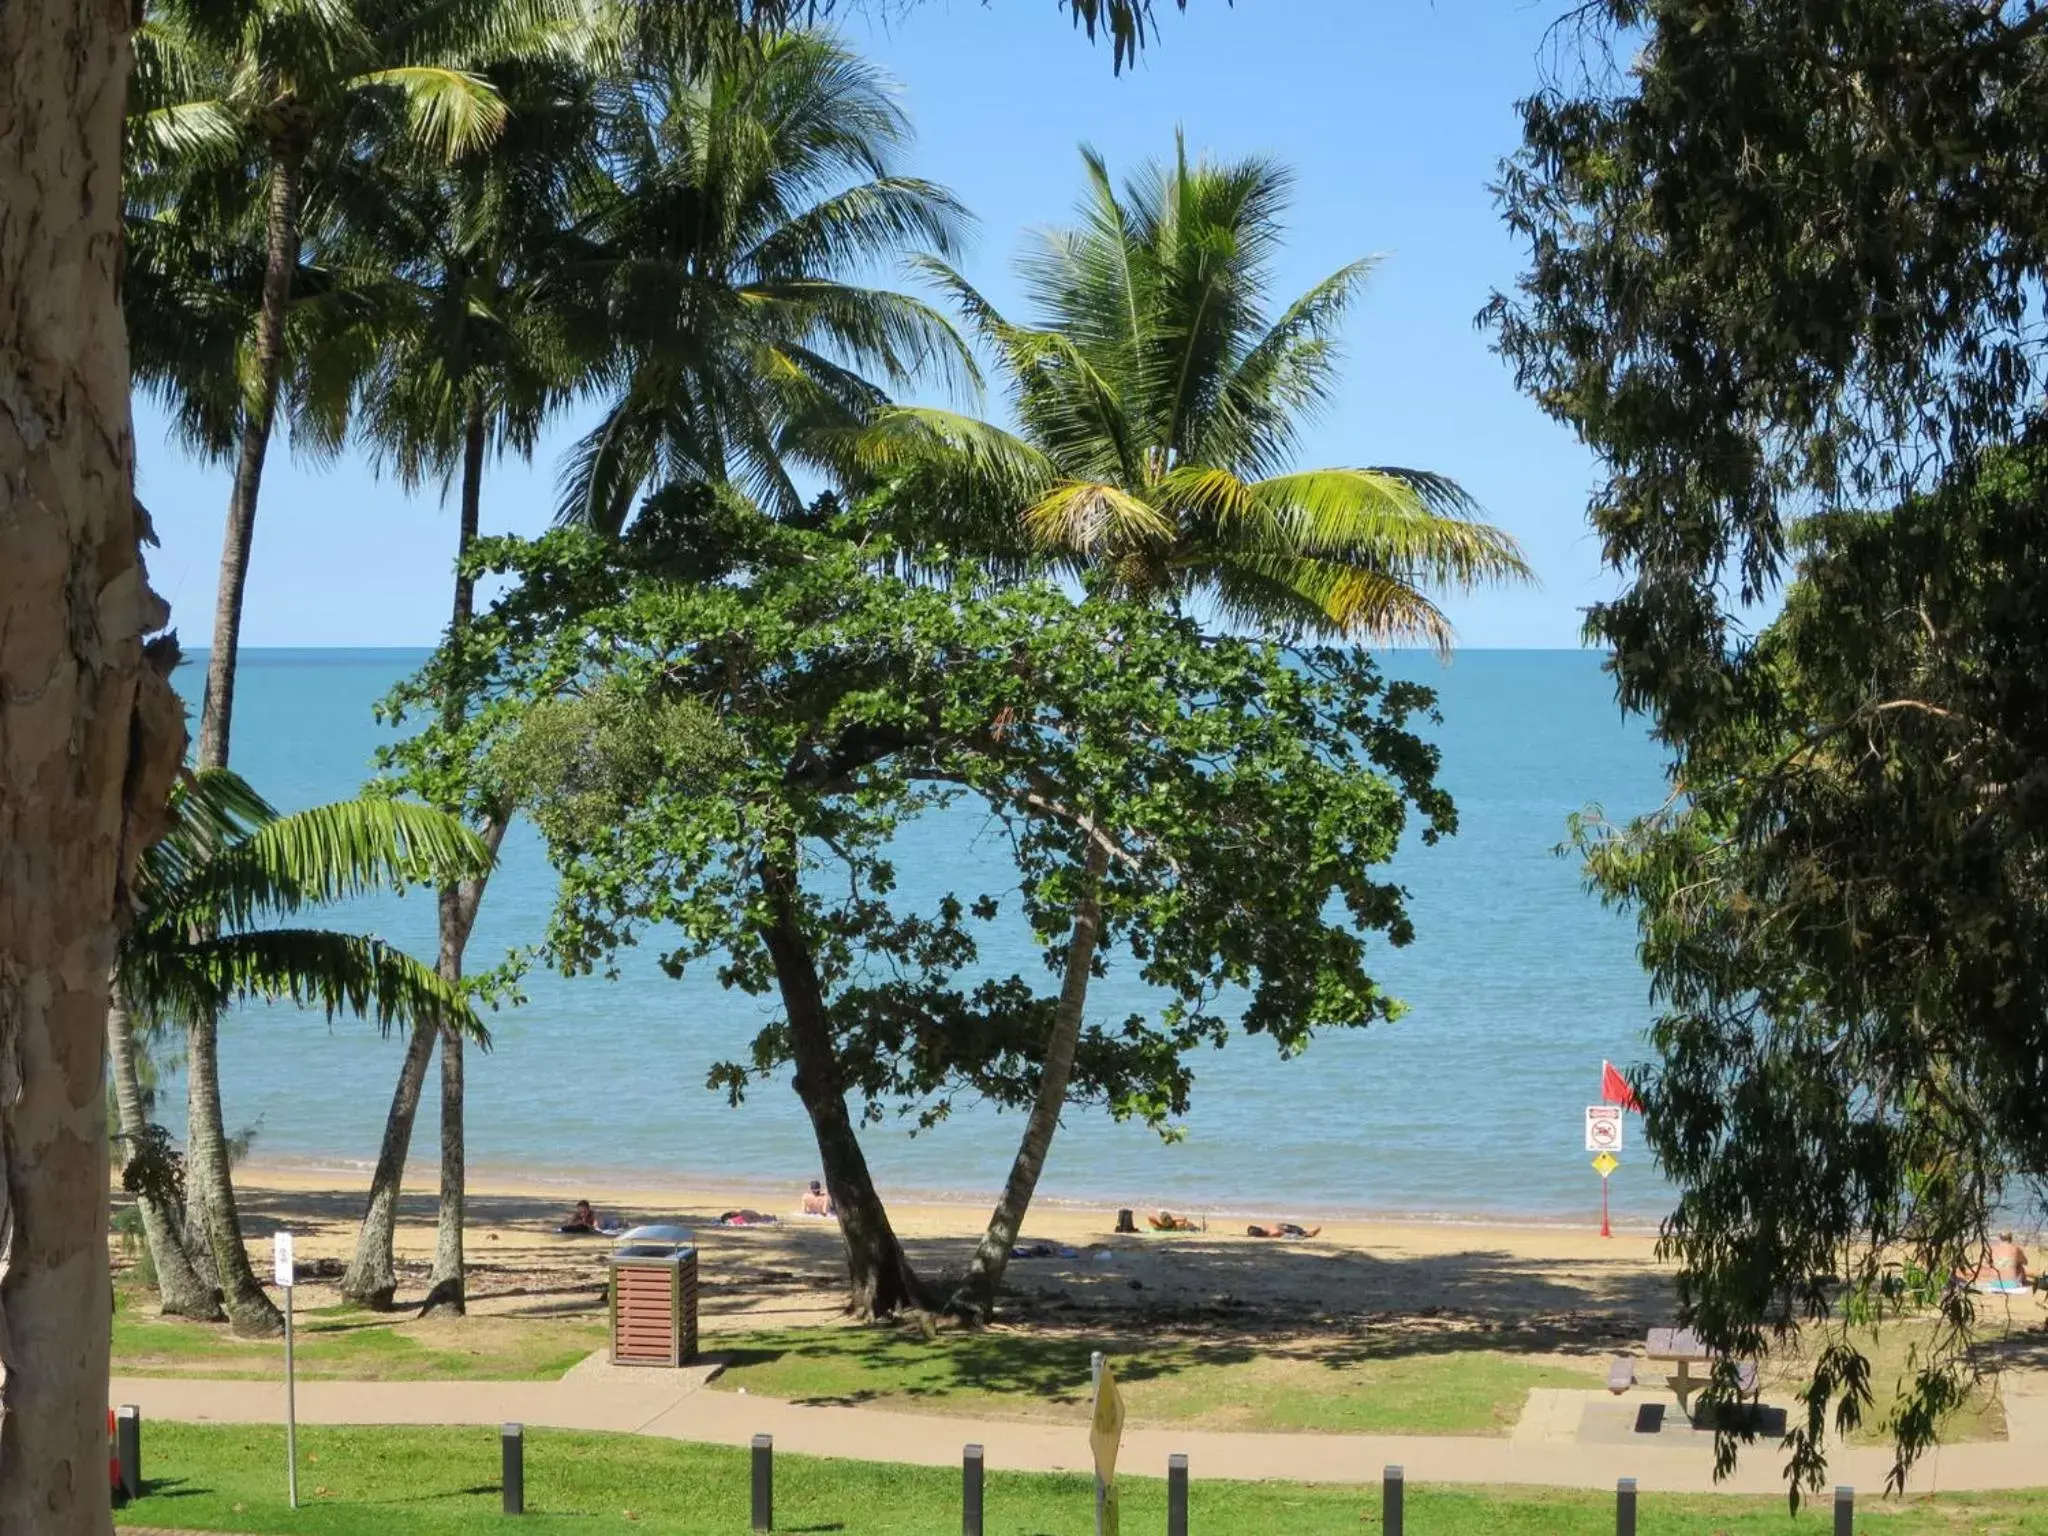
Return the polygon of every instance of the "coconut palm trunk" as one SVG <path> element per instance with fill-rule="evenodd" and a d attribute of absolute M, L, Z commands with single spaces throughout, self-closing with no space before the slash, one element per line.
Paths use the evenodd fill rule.
<path fill-rule="evenodd" d="M 1058 1126 L 1075 1063 L 1091 973 L 1100 936 L 1101 911 L 1100 888 L 1108 867 L 1108 849 L 1098 840 L 1091 839 L 1085 859 L 1082 893 L 1076 901 L 1061 987 L 1033 1105 L 1010 1172 L 982 1239 L 950 1303 L 954 1311 L 984 1319 L 991 1311 Z"/>
<path fill-rule="evenodd" d="M 464 1104 L 464 1042 L 458 1029 L 441 1031 L 440 1186 L 435 1258 L 423 1312 L 466 1313 L 464 1230 L 466 1211 L 466 1170 Z M 474 584 L 464 562 L 479 532 L 481 483 L 487 445 L 487 423 L 481 396 L 473 394 L 466 414 L 457 561 L 450 634 L 458 651 L 473 618 Z M 442 888 L 439 894 L 439 974 L 452 984 L 461 981 L 466 947 L 485 886 L 481 878 Z M 451 724 L 459 723 L 466 710 L 466 693 L 459 679 L 452 685 L 443 711 Z M 503 822 L 495 819 L 486 836 L 494 854 L 504 832 Z"/>
<path fill-rule="evenodd" d="M 149 1192 L 138 1192 L 136 1200 L 151 1258 L 157 1273 L 160 1310 L 166 1315 L 218 1322 L 223 1316 L 213 1287 L 195 1271 L 184 1245 L 178 1215 Z M 135 1049 L 133 1022 L 117 985 L 112 991 L 107 1023 L 110 1069 L 121 1136 L 129 1150 L 138 1147 L 148 1128 Z"/>
<path fill-rule="evenodd" d="M 281 385 L 286 312 L 299 253 L 301 156 L 291 144 L 277 145 L 269 172 L 265 271 L 255 350 L 257 377 L 245 418 L 224 537 L 198 751 L 200 768 L 225 767 L 229 757 L 241 618 L 261 480 Z M 188 1028 L 188 1222 L 188 1240 L 206 1249 L 236 1332 L 265 1335 L 281 1331 L 282 1318 L 254 1276 L 239 1229 L 219 1093 L 217 1049 L 218 1019 L 195 1020 Z"/>
<path fill-rule="evenodd" d="M 395 1224 L 404 1170 L 417 1111 L 428 1068 L 433 1060 L 437 1029 L 430 1021 L 412 1029 L 390 1108 L 352 1261 L 339 1287 L 345 1298 L 379 1311 L 392 1306 L 397 1288 L 394 1254 Z"/>
<path fill-rule="evenodd" d="M 256 379 L 244 420 L 224 535 L 197 759 L 202 768 L 226 766 L 229 759 L 240 628 L 260 487 L 282 379 L 286 314 L 300 249 L 301 155 L 286 143 L 275 148 L 269 174 L 265 270 L 255 345 Z"/>

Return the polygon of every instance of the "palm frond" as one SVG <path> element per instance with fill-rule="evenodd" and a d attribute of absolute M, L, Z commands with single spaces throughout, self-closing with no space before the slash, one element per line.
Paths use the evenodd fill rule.
<path fill-rule="evenodd" d="M 1532 574 L 1516 540 L 1505 531 L 1470 516 L 1471 501 L 1455 483 L 1440 475 L 1396 468 L 1338 468 L 1296 472 L 1251 483 L 1248 489 L 1268 510 L 1289 551 L 1329 560 L 1359 559 L 1379 570 L 1399 573 L 1411 581 L 1469 587 L 1487 582 L 1530 579 Z"/>
<path fill-rule="evenodd" d="M 364 72 L 352 83 L 364 89 L 391 88 L 402 97 L 411 134 L 422 147 L 451 160 L 488 145 L 505 123 L 506 107 L 494 87 L 484 77 L 461 70 L 427 65 L 404 65 Z"/>
<path fill-rule="evenodd" d="M 1100 551 L 1128 552 L 1145 547 L 1169 545 L 1177 531 L 1172 519 L 1140 497 L 1109 483 L 1068 481 L 1057 486 L 1025 510 L 1020 521 L 1027 535 L 1042 545 L 1087 555 Z"/>
<path fill-rule="evenodd" d="M 177 891 L 185 915 L 194 922 L 228 929 L 388 887 L 416 883 L 443 885 L 486 875 L 494 860 L 481 839 L 458 818 L 432 808 L 400 800 L 370 797 L 321 806 L 266 821 L 238 840 L 217 850 Z"/>
<path fill-rule="evenodd" d="M 190 944 L 184 957 L 198 996 L 210 998 L 216 1011 L 247 1000 L 285 1001 L 322 1010 L 330 1019 L 342 1013 L 364 1018 L 388 1033 L 392 1028 L 426 1023 L 455 1028 L 487 1048 L 489 1035 L 461 987 L 381 939 L 314 929 L 266 928 L 228 934 Z"/>

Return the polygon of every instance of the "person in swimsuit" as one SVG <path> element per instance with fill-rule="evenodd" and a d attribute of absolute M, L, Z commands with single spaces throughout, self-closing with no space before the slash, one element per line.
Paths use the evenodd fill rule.
<path fill-rule="evenodd" d="M 820 1181 L 812 1180 L 801 1201 L 801 1213 L 806 1216 L 831 1217 L 837 1214 L 831 1197 L 823 1188 Z"/>
<path fill-rule="evenodd" d="M 596 1235 L 599 1231 L 598 1222 L 592 1207 L 587 1200 L 578 1200 L 568 1220 L 558 1227 L 558 1233 L 565 1235 Z"/>

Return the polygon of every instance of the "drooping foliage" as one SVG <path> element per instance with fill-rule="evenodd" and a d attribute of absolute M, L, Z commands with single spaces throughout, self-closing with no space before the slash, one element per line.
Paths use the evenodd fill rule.
<path fill-rule="evenodd" d="M 1803 560 L 1783 617 L 1761 635 L 1747 669 L 1740 725 L 1692 737 L 1681 803 L 1622 829 L 1587 822 L 1580 833 L 1596 886 L 1637 913 L 1662 1010 L 1653 1036 L 1660 1060 L 1644 1086 L 1648 1141 L 1682 1193 L 1667 1229 L 1689 1318 L 1737 1357 L 1792 1343 L 1795 1326 L 1831 1329 L 1793 1446 L 1792 1470 L 1810 1483 L 1824 1473 L 1824 1436 L 1859 1424 L 1873 1395 L 1864 1358 L 1844 1325 L 1933 1306 L 1942 1326 L 1890 1421 L 1904 1473 L 1973 1380 L 1968 1349 L 1980 1299 L 1945 1277 L 1978 1272 L 1990 1227 L 2018 1205 L 2048 1210 L 2048 1059 L 2041 1022 L 2048 1013 L 2048 891 L 2042 876 L 2048 819 L 2048 458 L 2032 452 L 1989 460 L 1984 471 L 1882 517 L 1845 515 L 1802 526 Z"/>
<path fill-rule="evenodd" d="M 1502 205 L 1532 254 L 1519 290 L 1491 307 L 1501 346 L 1532 396 L 1586 439 L 1606 471 L 1591 517 L 1625 589 L 1591 611 L 1589 633 L 1610 646 L 1621 703 L 1648 712 L 1675 755 L 1674 810 L 1615 842 L 1589 828 L 1593 875 L 1638 909 L 1664 1016 L 1647 1088 L 1649 1135 L 1682 1187 L 1669 1232 L 1692 1320 L 1735 1353 L 1849 1285 L 1853 1298 L 1875 1292 L 1888 1257 L 1910 1264 L 1935 1294 L 2042 1166 L 2038 1108 L 2048 1033 L 2032 925 L 2033 787 L 2042 774 L 2030 695 L 2042 666 L 2033 562 L 2047 229 L 2048 11 L 1915 0 L 1810 5 L 1789 0 L 1609 0 L 1580 10 L 1559 38 L 1569 73 L 1525 105 L 1525 147 L 1503 173 Z M 1903 1473 L 1956 1391 L 1955 1355 L 1967 1297 L 1941 1298 L 1948 1329 L 1894 1425 Z M 1862 1356 L 1846 1344 L 1826 1357 L 1790 1452 L 1795 1485 L 1822 1477 L 1824 1417 L 1862 1395 Z M 1755 635 L 1745 606 L 1773 600 L 1796 553 L 1806 562 L 1781 622 Z"/>

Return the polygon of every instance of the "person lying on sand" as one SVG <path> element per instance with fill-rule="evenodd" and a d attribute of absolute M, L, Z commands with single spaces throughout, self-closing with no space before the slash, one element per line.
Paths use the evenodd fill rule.
<path fill-rule="evenodd" d="M 834 1217 L 836 1212 L 831 1196 L 823 1189 L 820 1181 L 812 1179 L 801 1201 L 801 1215 L 817 1217 Z"/>
<path fill-rule="evenodd" d="M 777 1224 L 777 1217 L 748 1208 L 741 1208 L 724 1212 L 719 1218 L 719 1225 L 729 1227 L 763 1226 Z"/>
<path fill-rule="evenodd" d="M 1147 1219 L 1154 1231 L 1196 1231 L 1196 1223 L 1192 1218 L 1176 1215 L 1163 1209 Z"/>
<path fill-rule="evenodd" d="M 2015 1243 L 2013 1232 L 2000 1232 L 1989 1246 L 1985 1262 L 1970 1276 L 1958 1271 L 1957 1280 L 1977 1290 L 1991 1292 L 2017 1292 L 2026 1290 L 2029 1282 L 2028 1255 Z"/>
<path fill-rule="evenodd" d="M 1288 1239 L 1307 1239 L 1316 1237 L 1322 1228 L 1306 1229 L 1296 1224 L 1284 1222 L 1277 1222 L 1270 1226 L 1252 1225 L 1247 1227 L 1247 1235 L 1255 1238 Z"/>

